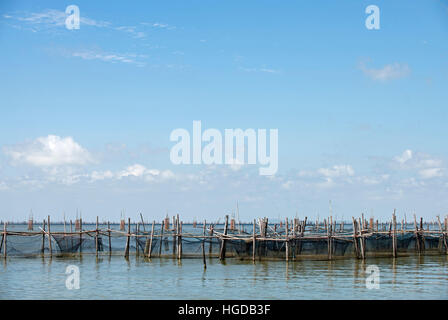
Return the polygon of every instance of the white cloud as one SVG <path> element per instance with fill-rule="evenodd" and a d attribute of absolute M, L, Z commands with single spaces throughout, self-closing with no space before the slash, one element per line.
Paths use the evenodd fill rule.
<path fill-rule="evenodd" d="M 413 155 L 413 154 L 412 150 L 408 150 L 410 149 L 403 151 L 402 155 L 394 157 L 394 160 L 403 165 L 405 163 L 411 159 L 412 159 Z"/>
<path fill-rule="evenodd" d="M 419 171 L 420 176 L 424 179 L 428 179 L 438 177 L 440 177 L 444 175 L 443 169 L 441 168 L 430 168 L 428 169 L 424 169 Z"/>
<path fill-rule="evenodd" d="M 22 163 L 32 165 L 38 167 L 46 167 L 70 165 L 84 165 L 93 162 L 93 160 L 89 152 L 81 146 L 70 137 L 61 138 L 61 137 L 54 135 L 49 135 L 46 137 L 41 137 L 31 142 L 4 148 L 4 152 L 12 159 L 14 163 Z"/>
<path fill-rule="evenodd" d="M 411 70 L 409 66 L 406 64 L 392 63 L 394 64 L 389 64 L 377 69 L 373 68 L 369 68 L 365 65 L 361 63 L 361 69 L 365 75 L 374 80 L 379 81 L 384 81 L 396 79 L 406 77 L 410 74 Z"/>
<path fill-rule="evenodd" d="M 355 172 L 354 172 L 353 168 L 349 165 L 336 165 L 331 168 L 322 168 L 318 169 L 318 173 L 326 177 L 330 178 L 346 176 L 353 176 Z"/>
<path fill-rule="evenodd" d="M 77 51 L 71 52 L 67 55 L 74 57 L 78 57 L 84 60 L 99 60 L 104 62 L 117 63 L 121 63 L 134 64 L 138 66 L 142 67 L 146 65 L 146 63 L 138 60 L 139 59 L 148 57 L 146 55 L 128 54 L 107 53 L 94 51 L 90 50 L 85 50 L 81 51 Z"/>
<path fill-rule="evenodd" d="M 443 161 L 440 159 L 435 158 L 430 155 L 424 153 L 418 152 L 414 152 L 408 149 L 403 152 L 402 155 L 393 158 L 398 165 L 400 169 L 409 170 L 418 170 L 419 176 L 423 179 L 427 179 L 444 176 L 445 171 Z"/>

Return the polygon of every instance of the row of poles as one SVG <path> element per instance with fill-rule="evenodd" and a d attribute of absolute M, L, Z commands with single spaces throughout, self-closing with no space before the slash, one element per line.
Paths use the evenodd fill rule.
<path fill-rule="evenodd" d="M 146 237 L 143 255 L 151 259 L 153 252 L 153 242 L 155 237 L 160 237 L 158 255 L 161 256 L 164 231 L 172 230 L 173 244 L 173 256 L 182 259 L 182 232 L 183 224 L 178 215 L 172 219 L 173 228 L 170 230 L 170 220 L 168 216 L 162 221 L 160 235 L 155 235 L 155 221 L 153 221 L 150 234 L 146 233 L 143 217 L 140 213 L 142 221 L 136 224 L 136 233 L 131 234 L 131 219 L 128 217 L 128 228 L 126 234 L 126 243 L 124 253 L 125 258 L 129 257 L 131 237 L 134 236 L 136 241 L 136 256 L 140 255 L 138 237 Z M 256 241 L 284 241 L 286 262 L 290 257 L 290 243 L 304 237 L 307 224 L 307 217 L 302 221 L 296 218 L 291 221 L 285 218 L 284 226 L 282 220 L 279 225 L 280 229 L 284 228 L 284 236 L 283 240 L 276 223 L 273 228 L 269 225 L 267 218 L 258 219 L 259 236 L 256 232 L 257 220 L 253 220 L 252 241 L 252 260 L 256 260 Z M 368 223 L 363 214 L 358 220 L 352 217 L 353 237 L 355 256 L 362 259 L 366 259 L 366 238 L 374 232 L 379 232 L 379 223 L 372 218 Z M 226 244 L 229 239 L 235 239 L 235 235 L 229 235 L 228 231 L 236 231 L 236 221 L 232 219 L 229 227 L 229 217 L 228 214 L 225 218 L 223 234 L 213 229 L 216 224 L 210 224 L 207 231 L 207 221 L 203 221 L 203 235 L 197 237 L 202 238 L 202 255 L 204 267 L 206 268 L 205 240 L 216 238 L 220 241 L 219 259 L 223 261 L 226 257 Z M 336 222 L 331 216 L 323 221 L 323 227 L 328 243 L 328 258 L 332 259 L 334 255 L 334 241 L 338 232 L 343 234 L 345 225 L 342 221 L 338 231 Z M 99 227 L 99 220 L 97 216 L 95 230 L 83 231 L 82 218 L 75 219 L 75 234 L 79 235 L 80 245 L 78 250 L 81 254 L 83 233 L 94 233 L 96 254 L 99 255 L 99 235 L 104 233 Z M 42 235 L 41 253 L 45 253 L 45 241 L 47 236 L 49 253 L 53 254 L 52 238 L 50 216 L 43 220 L 41 231 Z M 423 217 L 418 224 L 414 214 L 414 232 L 416 239 L 417 252 L 421 254 L 425 247 Z M 397 242 L 397 235 L 399 231 L 397 227 L 396 211 L 394 209 L 388 232 L 392 237 L 392 250 L 393 257 L 397 257 L 398 253 Z M 443 229 L 439 216 L 437 222 L 447 254 L 448 254 L 447 237 L 448 227 L 448 217 L 445 218 Z M 0 251 L 4 251 L 2 256 L 7 257 L 7 223 L 4 222 Z M 116 232 L 109 227 L 111 223 L 107 222 L 107 232 L 109 243 L 109 253 L 112 254 L 111 243 L 111 232 Z M 401 233 L 408 232 L 406 220 L 401 221 Z M 120 231 L 125 231 L 125 219 L 120 220 Z M 321 230 L 321 225 L 317 219 L 314 227 L 317 232 Z M 209 251 L 209 256 L 212 256 L 212 243 L 210 240 Z M 268 228 L 271 232 L 276 238 L 268 238 Z M 387 224 L 382 224 L 382 230 L 387 232 Z M 70 219 L 70 235 L 73 235 L 72 223 Z M 66 224 L 64 219 L 64 235 L 67 235 Z M 140 226 L 143 226 L 144 235 L 140 234 Z M 241 224 L 239 221 L 239 233 L 245 232 L 241 229 Z M 197 227 L 197 223 L 193 221 L 193 227 Z"/>

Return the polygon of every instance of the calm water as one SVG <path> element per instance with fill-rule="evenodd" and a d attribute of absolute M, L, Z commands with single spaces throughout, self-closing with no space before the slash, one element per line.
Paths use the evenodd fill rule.
<path fill-rule="evenodd" d="M 333 261 L 311 261 L 293 262 L 273 261 L 252 263 L 229 259 L 224 265 L 215 259 L 208 260 L 208 268 L 204 272 L 201 259 L 184 259 L 180 262 L 169 259 L 154 259 L 150 261 L 141 258 L 131 257 L 128 261 L 120 256 L 105 256 L 98 259 L 93 255 L 85 255 L 81 258 L 37 258 L 9 257 L 5 260 L 0 260 L 0 299 L 7 299 L 448 299 L 448 256 L 403 257 L 398 259 L 382 258 L 371 258 L 364 262 L 353 259 Z M 67 276 L 65 272 L 68 265 L 77 265 L 80 270 L 80 290 L 69 290 L 64 286 Z M 366 266 L 376 264 L 380 270 L 380 289 L 366 289 Z"/>

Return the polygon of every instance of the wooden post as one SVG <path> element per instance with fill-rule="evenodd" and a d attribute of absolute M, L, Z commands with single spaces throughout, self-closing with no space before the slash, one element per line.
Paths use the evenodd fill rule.
<path fill-rule="evenodd" d="M 331 260 L 332 258 L 332 253 L 331 236 L 331 232 L 332 224 L 330 219 L 328 225 L 326 222 L 325 226 L 326 224 L 327 241 L 328 259 Z"/>
<path fill-rule="evenodd" d="M 252 255 L 252 259 L 255 263 L 256 249 L 256 221 L 254 218 L 253 225 L 253 242 Z"/>
<path fill-rule="evenodd" d="M 163 221 L 162 222 L 161 228 L 160 241 L 159 246 L 159 250 L 158 254 L 160 258 L 161 255 L 162 248 L 163 242 L 163 238 L 164 226 L 166 219 Z"/>
<path fill-rule="evenodd" d="M 442 242 L 444 245 L 445 249 L 445 253 L 448 254 L 448 248 L 447 244 L 446 235 L 443 230 L 442 225 L 440 219 L 440 218 L 441 217 L 437 216 L 438 223 L 440 232 L 441 232 L 442 238 Z"/>
<path fill-rule="evenodd" d="M 181 220 L 179 224 L 178 241 L 178 259 L 182 259 L 182 226 L 183 224 Z"/>
<path fill-rule="evenodd" d="M 203 238 L 204 236 L 202 243 L 202 253 L 204 269 L 208 268 L 207 267 L 205 254 L 205 250 L 206 230 L 206 220 L 204 220 L 203 229 Z"/>
<path fill-rule="evenodd" d="M 96 256 L 98 256 L 99 246 L 99 232 L 98 234 L 99 219 L 97 215 L 96 220 L 96 228 L 95 233 L 96 231 L 95 240 Z"/>
<path fill-rule="evenodd" d="M 131 229 L 131 225 L 130 218 L 128 218 L 128 229 L 126 243 L 124 256 L 126 257 L 124 258 L 128 258 L 129 256 L 130 237 Z"/>
<path fill-rule="evenodd" d="M 421 235 L 420 233 L 421 245 L 421 250 L 424 251 L 425 249 L 425 243 L 424 230 L 423 217 L 421 217 L 420 222 L 420 229 Z"/>
<path fill-rule="evenodd" d="M 173 247 L 172 251 L 173 257 L 175 256 L 176 252 L 176 248 L 177 246 L 176 242 L 177 238 L 178 226 L 178 221 L 173 215 Z"/>
<path fill-rule="evenodd" d="M 365 245 L 364 240 L 363 229 L 362 224 L 360 219 L 358 227 L 359 226 L 361 226 L 361 227 L 358 231 L 360 235 L 360 243 L 361 257 L 364 261 L 365 257 Z"/>
<path fill-rule="evenodd" d="M 288 237 L 289 235 L 288 218 L 286 218 L 285 223 L 285 257 L 286 261 L 289 261 L 289 241 Z"/>
<path fill-rule="evenodd" d="M 110 256 L 112 252 L 111 243 L 111 234 L 110 227 L 110 223 L 108 220 L 107 224 L 108 232 L 108 236 L 109 250 L 109 254 Z"/>
<path fill-rule="evenodd" d="M 140 222 L 137 222 L 136 229 L 135 241 L 136 247 L 136 257 L 138 257 L 140 251 L 138 238 L 140 226 Z"/>
<path fill-rule="evenodd" d="M 353 239 L 355 255 L 358 259 L 359 257 L 359 251 L 357 237 L 357 223 L 353 216 L 352 218 L 353 224 Z"/>
<path fill-rule="evenodd" d="M 42 240 L 41 251 L 42 255 L 44 254 L 45 250 L 45 236 L 46 222 L 44 218 L 43 222 L 42 233 Z"/>
<path fill-rule="evenodd" d="M 70 220 L 70 232 L 71 236 L 70 234 L 71 242 L 71 250 L 73 250 L 73 233 L 72 235 L 73 231 L 73 227 L 72 220 Z"/>
<path fill-rule="evenodd" d="M 224 234 L 221 242 L 220 259 L 220 260 L 224 260 L 225 259 L 226 251 L 226 241 L 225 237 L 227 236 L 228 228 L 228 220 L 229 216 L 227 214 L 226 217 L 224 229 Z"/>
<path fill-rule="evenodd" d="M 79 244 L 80 253 L 82 253 L 82 229 L 83 231 L 82 222 L 82 218 L 80 218 L 79 221 L 79 230 L 80 246 Z"/>
<path fill-rule="evenodd" d="M 155 225 L 155 221 L 153 221 L 151 230 L 151 234 L 150 238 L 149 243 L 147 248 L 145 248 L 146 254 L 148 258 L 151 258 L 152 250 L 152 246 L 154 233 Z"/>
<path fill-rule="evenodd" d="M 3 255 L 5 259 L 7 256 L 7 224 L 5 220 L 4 224 L 3 239 Z"/>
<path fill-rule="evenodd" d="M 397 231 L 396 214 L 395 216 L 396 211 L 394 208 L 393 219 L 393 235 L 392 239 L 393 249 L 393 257 L 396 258 L 397 256 L 397 237 L 396 233 Z"/>
<path fill-rule="evenodd" d="M 414 213 L 414 224 L 416 241 L 416 248 L 419 255 L 421 254 L 421 250 L 420 239 L 418 230 L 418 226 L 416 221 L 416 217 Z"/>
<path fill-rule="evenodd" d="M 213 253 L 213 236 L 214 232 L 213 227 L 214 229 L 213 225 L 210 225 L 210 230 L 209 234 L 210 238 L 209 249 L 209 257 L 211 257 Z"/>
<path fill-rule="evenodd" d="M 52 249 L 51 232 L 51 226 L 50 217 L 48 214 L 48 240 L 49 246 L 50 256 L 52 256 Z"/>

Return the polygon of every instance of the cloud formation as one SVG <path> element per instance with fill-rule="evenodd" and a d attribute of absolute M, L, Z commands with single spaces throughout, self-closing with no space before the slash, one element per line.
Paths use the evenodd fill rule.
<path fill-rule="evenodd" d="M 71 137 L 62 138 L 55 135 L 49 135 L 46 137 L 41 137 L 27 143 L 4 148 L 4 153 L 10 157 L 14 164 L 26 164 L 38 167 L 47 167 L 71 165 L 84 165 L 93 162 L 91 154 L 81 146 Z"/>
<path fill-rule="evenodd" d="M 411 71 L 410 67 L 406 64 L 392 63 L 394 64 L 388 64 L 380 68 L 371 68 L 367 67 L 363 62 L 360 66 L 360 68 L 366 76 L 376 81 L 385 81 L 402 78 L 406 77 L 410 75 Z"/>

